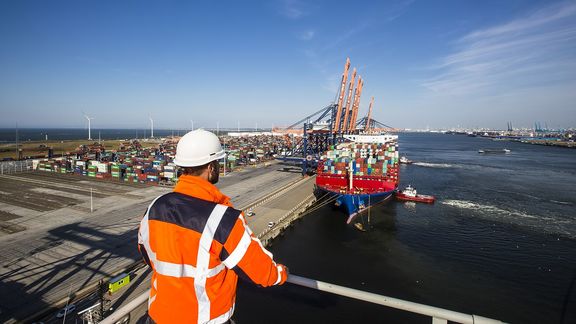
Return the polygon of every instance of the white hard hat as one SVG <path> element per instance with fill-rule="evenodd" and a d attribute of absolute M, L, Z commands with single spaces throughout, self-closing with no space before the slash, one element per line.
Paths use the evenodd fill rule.
<path fill-rule="evenodd" d="M 197 129 L 186 134 L 181 138 L 177 145 L 176 154 L 174 161 L 175 164 L 182 167 L 191 167 L 204 165 L 212 161 L 224 158 L 226 155 L 217 136 L 211 132 L 201 129 Z"/>

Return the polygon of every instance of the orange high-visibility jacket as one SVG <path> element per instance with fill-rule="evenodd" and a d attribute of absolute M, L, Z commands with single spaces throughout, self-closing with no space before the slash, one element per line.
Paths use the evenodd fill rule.
<path fill-rule="evenodd" d="M 234 309 L 237 280 L 240 275 L 261 286 L 270 286 L 284 283 L 287 277 L 285 267 L 275 264 L 272 254 L 265 249 L 246 224 L 241 211 L 232 208 L 229 198 L 221 193 L 214 185 L 199 177 L 182 175 L 173 192 L 161 196 L 155 199 L 148 208 L 141 222 L 138 237 L 139 249 L 146 262 L 153 269 L 149 302 L 149 314 L 156 323 L 223 323 L 232 316 Z"/>

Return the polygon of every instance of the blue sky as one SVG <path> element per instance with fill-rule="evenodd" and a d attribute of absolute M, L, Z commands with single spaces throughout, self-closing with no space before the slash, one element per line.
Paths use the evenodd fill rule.
<path fill-rule="evenodd" d="M 190 128 L 193 119 L 195 127 L 255 127 L 290 124 L 331 103 L 335 98 L 346 56 L 365 81 L 359 116 L 366 115 L 371 95 L 375 97 L 374 118 L 386 124 L 399 128 L 482 127 L 504 128 L 509 120 L 516 126 L 532 126 L 536 120 L 551 127 L 576 127 L 576 1 L 499 0 L 469 1 L 455 0 L 433 1 L 307 1 L 285 0 L 259 1 L 141 1 L 105 0 L 44 1 L 6 0 L 0 2 L 0 127 L 86 127 L 85 113 L 93 117 L 92 128 L 143 128 L 149 125 L 148 117 L 152 115 L 156 128 Z"/>

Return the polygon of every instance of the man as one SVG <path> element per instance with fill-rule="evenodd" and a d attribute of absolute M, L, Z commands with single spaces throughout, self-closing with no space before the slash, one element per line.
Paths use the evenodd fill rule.
<path fill-rule="evenodd" d="M 156 198 L 148 208 L 141 222 L 138 237 L 139 249 L 146 262 L 153 269 L 149 302 L 149 315 L 156 323 L 225 323 L 231 318 L 234 308 L 238 275 L 264 287 L 283 284 L 287 278 L 287 268 L 275 262 L 271 253 L 265 249 L 247 226 L 242 212 L 233 208 L 229 198 L 223 194 L 214 185 L 219 179 L 219 160 L 226 156 L 217 136 L 205 130 L 195 130 L 184 135 L 178 143 L 174 163 L 183 169 L 174 191 Z"/>

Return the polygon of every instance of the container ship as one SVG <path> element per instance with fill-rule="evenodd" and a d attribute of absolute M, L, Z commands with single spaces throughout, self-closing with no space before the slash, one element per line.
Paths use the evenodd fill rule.
<path fill-rule="evenodd" d="M 335 200 L 335 205 L 343 209 L 348 215 L 347 223 L 351 223 L 357 215 L 371 206 L 382 202 L 390 198 L 397 189 L 399 180 L 399 156 L 397 140 L 399 136 L 390 134 L 372 135 L 343 135 L 347 141 L 333 146 L 321 156 L 318 165 L 315 189 L 315 193 L 318 199 L 331 195 Z"/>

